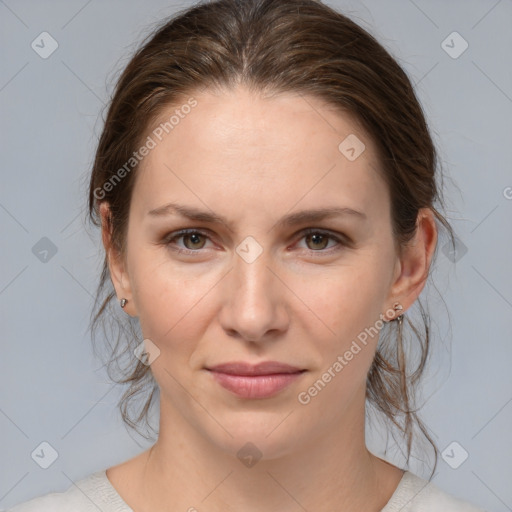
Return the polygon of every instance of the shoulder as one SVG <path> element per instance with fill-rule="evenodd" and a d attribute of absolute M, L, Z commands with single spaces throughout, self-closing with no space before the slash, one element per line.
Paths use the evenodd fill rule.
<path fill-rule="evenodd" d="M 105 512 L 126 512 L 131 511 L 121 499 L 109 482 L 106 476 L 105 470 L 94 473 L 74 483 L 65 492 L 54 492 L 34 498 L 19 504 L 5 512 L 98 512 L 99 509 Z"/>
<path fill-rule="evenodd" d="M 445 492 L 432 483 L 406 470 L 398 486 L 387 505 L 383 508 L 381 512 L 429 512 L 433 510 L 441 510 L 444 512 L 485 512 L 485 511 L 465 501 L 455 497 Z"/>

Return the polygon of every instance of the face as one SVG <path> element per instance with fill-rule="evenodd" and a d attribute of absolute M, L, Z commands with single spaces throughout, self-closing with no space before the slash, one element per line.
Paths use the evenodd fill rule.
<path fill-rule="evenodd" d="M 381 314 L 390 315 L 402 268 L 392 239 L 389 192 L 379 173 L 379 160 L 373 143 L 353 117 L 336 111 L 314 98 L 288 94 L 265 98 L 240 87 L 232 92 L 194 94 L 197 104 L 160 142 L 153 134 L 156 143 L 138 169 L 130 208 L 126 251 L 121 261 L 110 266 L 119 297 L 128 297 L 127 313 L 139 318 L 143 334 L 160 351 L 150 368 L 161 390 L 161 416 L 227 451 L 234 453 L 250 440 L 270 459 L 361 419 L 367 371 L 371 364 L 378 339 L 375 327 L 382 327 Z M 214 366 L 237 361 L 253 365 L 270 361 L 284 363 L 302 371 L 293 374 L 261 377 L 238 377 L 211 370 Z M 161 115 L 167 120 L 176 109 L 175 105 Z M 327 209 L 338 210 L 330 215 L 320 214 Z"/>

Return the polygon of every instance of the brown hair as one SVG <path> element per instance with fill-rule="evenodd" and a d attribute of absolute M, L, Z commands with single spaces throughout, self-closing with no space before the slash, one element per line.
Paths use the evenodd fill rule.
<path fill-rule="evenodd" d="M 146 39 L 125 68 L 117 83 L 108 111 L 93 165 L 89 194 L 89 215 L 94 223 L 100 226 L 99 205 L 104 200 L 110 205 L 110 227 L 113 246 L 122 253 L 136 166 L 114 182 L 115 175 L 132 157 L 163 110 L 195 92 L 215 88 L 230 89 L 242 84 L 258 92 L 291 92 L 311 95 L 355 116 L 362 124 L 378 148 L 383 176 L 390 190 L 393 234 L 398 248 L 406 244 L 415 234 L 419 208 L 432 208 L 437 222 L 447 229 L 453 244 L 454 236 L 450 225 L 433 205 L 442 201 L 436 182 L 437 154 L 421 107 L 406 74 L 395 60 L 370 34 L 348 18 L 316 0 L 215 0 L 198 4 L 173 16 Z M 430 345 L 429 317 L 418 299 L 422 326 L 415 326 L 407 313 L 403 327 L 387 324 L 388 334 L 380 338 L 375 357 L 367 377 L 367 402 L 385 415 L 407 440 L 407 463 L 410 457 L 414 423 L 433 447 L 437 466 L 437 448 L 414 409 L 415 386 L 425 367 Z M 130 384 L 119 404 L 123 420 L 135 430 L 143 419 L 148 424 L 148 414 L 157 386 L 148 367 L 132 356 L 135 345 L 141 342 L 135 319 L 121 318 L 111 303 L 116 294 L 110 284 L 106 255 L 91 323 L 93 334 L 99 324 L 103 324 L 106 342 L 115 341 L 108 366 L 110 376 L 111 365 L 125 355 L 129 357 L 117 383 Z M 420 359 L 412 369 L 402 331 L 408 326 L 418 342 Z M 136 418 L 132 419 L 127 406 L 138 393 L 147 399 Z"/>

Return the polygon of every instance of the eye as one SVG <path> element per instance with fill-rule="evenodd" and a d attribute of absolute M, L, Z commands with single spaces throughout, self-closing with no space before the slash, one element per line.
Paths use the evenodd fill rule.
<path fill-rule="evenodd" d="M 195 229 L 190 229 L 184 230 L 171 234 L 164 239 L 164 244 L 176 251 L 182 253 L 190 254 L 199 252 L 199 250 L 204 248 L 205 243 L 204 239 L 209 239 L 207 234 Z M 185 248 L 172 247 L 176 245 L 175 240 L 183 239 Z"/>
<path fill-rule="evenodd" d="M 343 246 L 348 244 L 343 239 L 343 238 L 326 231 L 315 229 L 308 229 L 301 232 L 302 238 L 306 240 L 307 249 L 311 252 L 330 253 L 333 246 L 331 246 L 329 250 L 324 250 L 328 247 L 329 241 L 335 242 L 334 247 L 334 250 L 339 250 Z"/>

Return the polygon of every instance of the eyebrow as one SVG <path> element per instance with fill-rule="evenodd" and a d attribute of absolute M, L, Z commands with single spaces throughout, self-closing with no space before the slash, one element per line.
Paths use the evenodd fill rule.
<path fill-rule="evenodd" d="M 286 227 L 309 222 L 316 222 L 340 216 L 348 216 L 363 220 L 367 219 L 365 213 L 346 207 L 332 207 L 328 208 L 324 208 L 305 210 L 289 214 L 280 219 L 274 226 L 282 227 Z M 148 212 L 148 216 L 159 217 L 176 214 L 191 220 L 209 223 L 219 223 L 229 226 L 229 221 L 224 217 L 209 211 L 201 210 L 197 208 L 173 203 L 169 203 Z"/>

